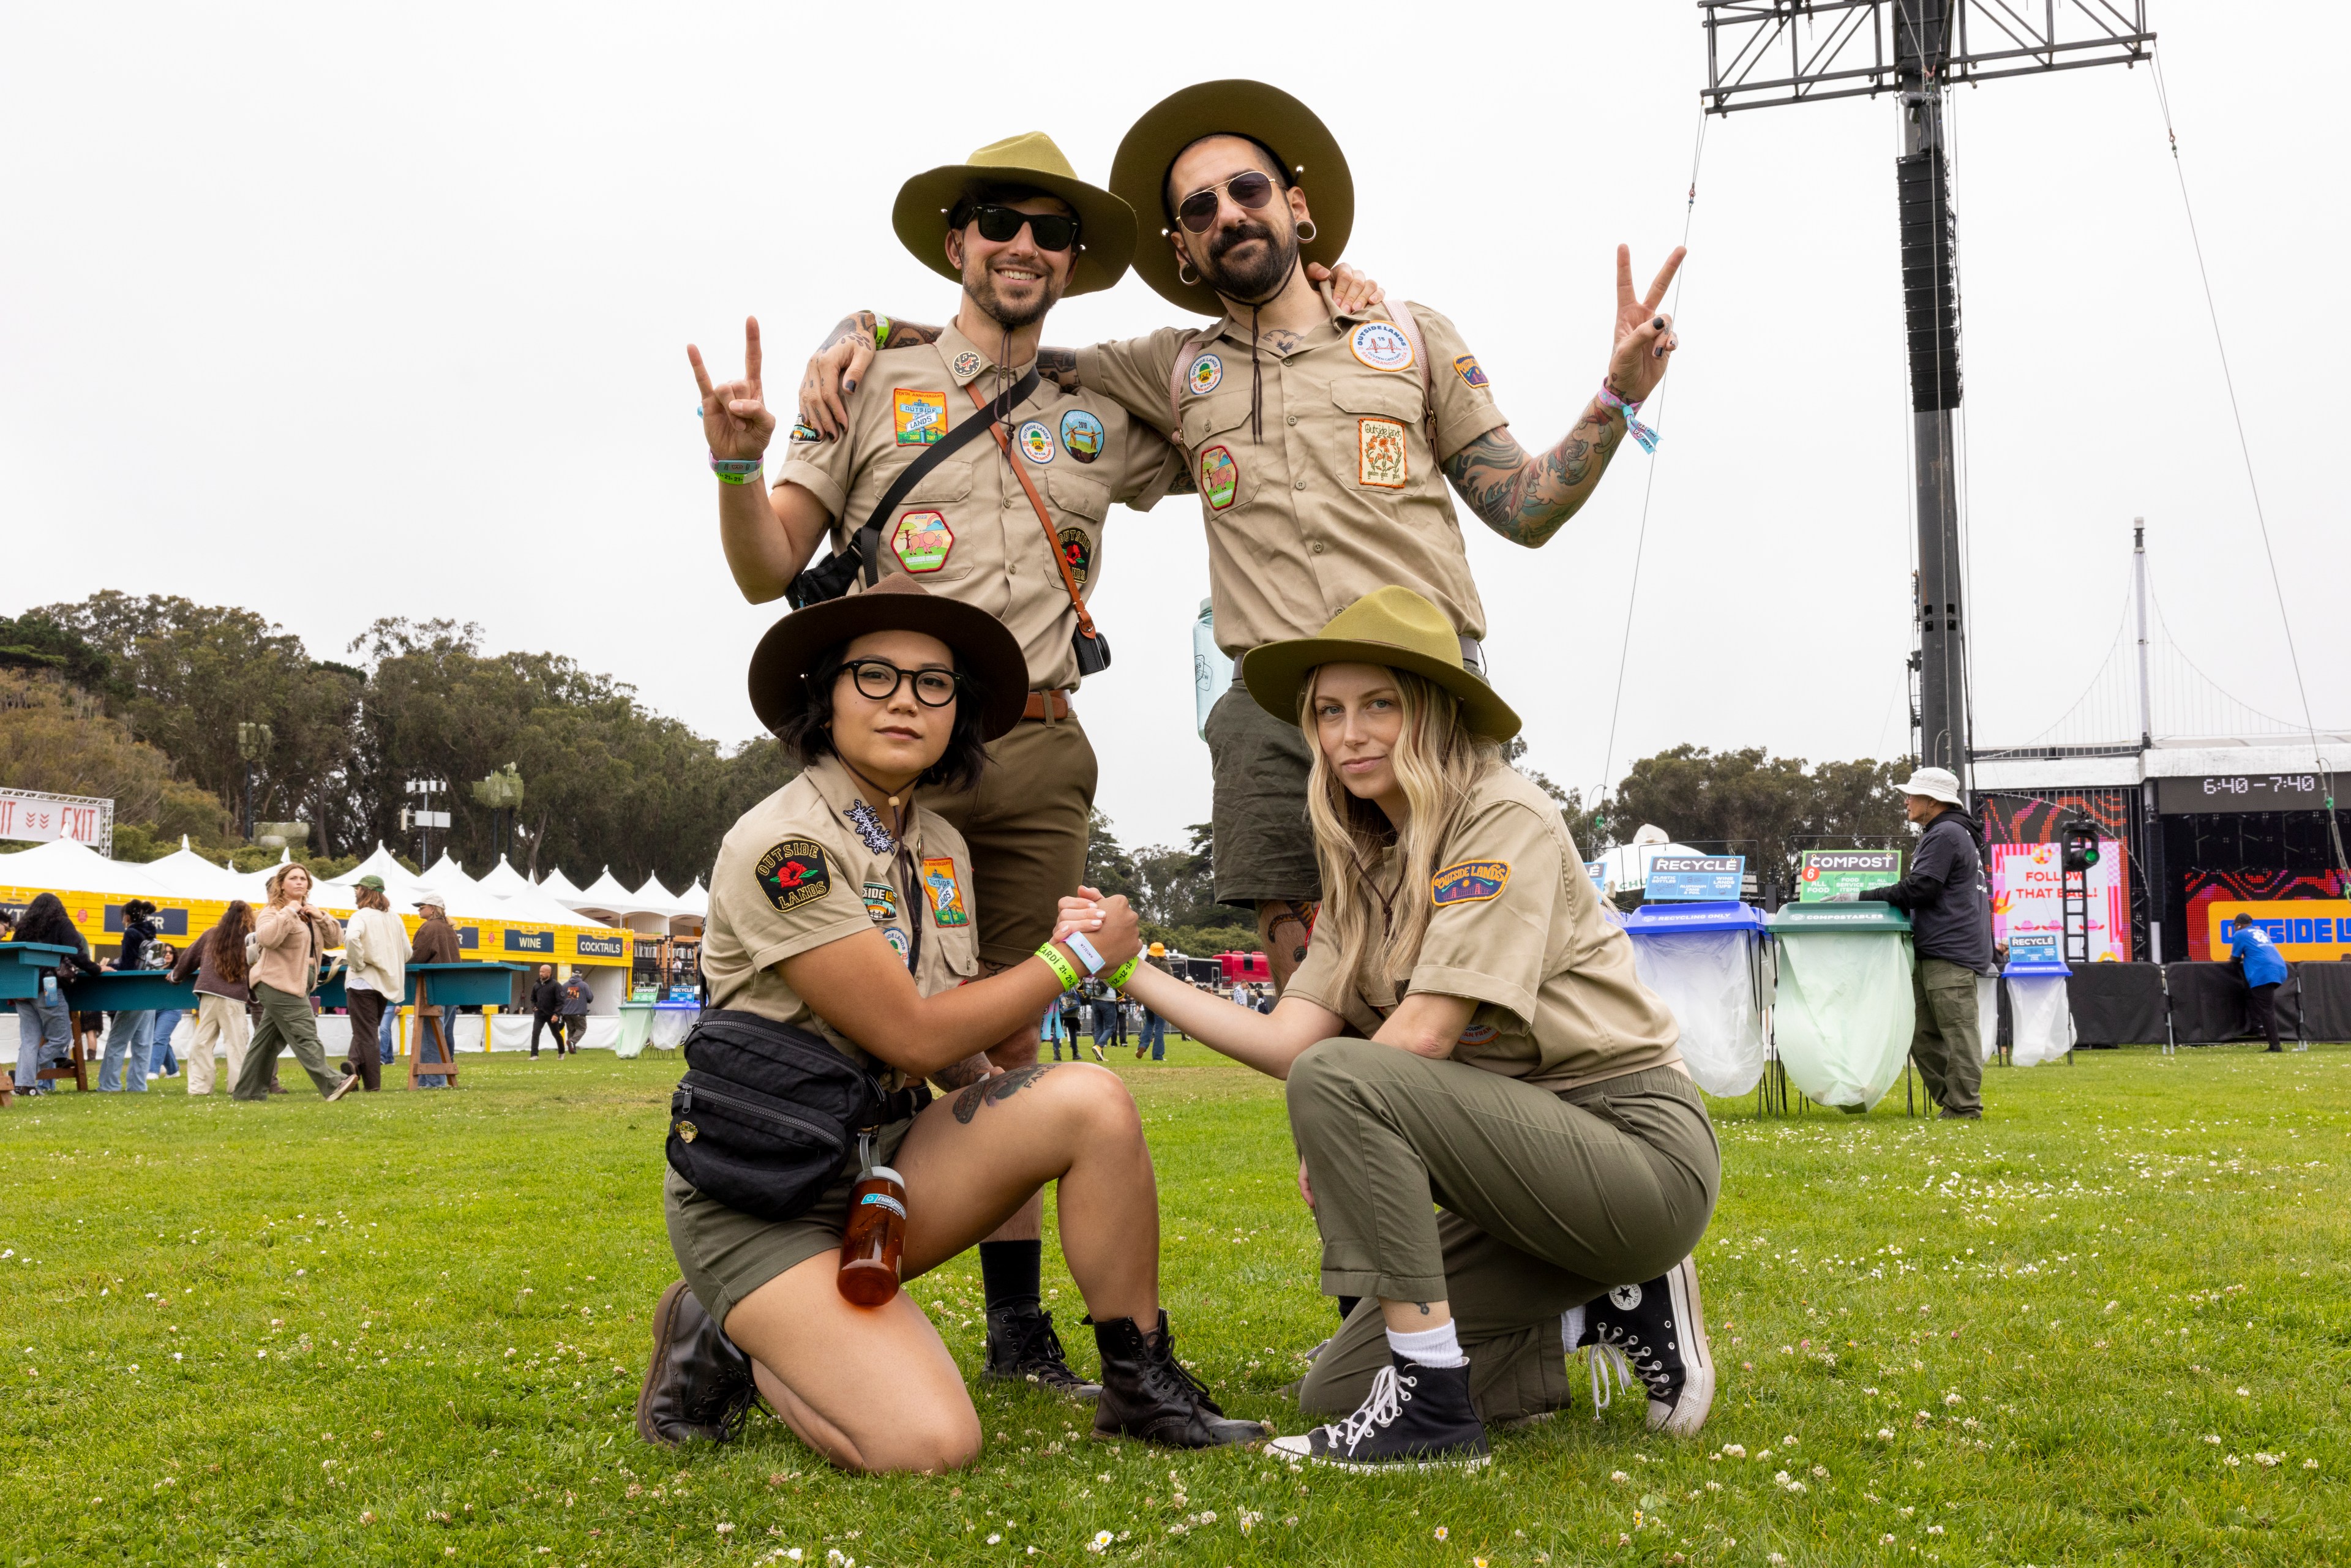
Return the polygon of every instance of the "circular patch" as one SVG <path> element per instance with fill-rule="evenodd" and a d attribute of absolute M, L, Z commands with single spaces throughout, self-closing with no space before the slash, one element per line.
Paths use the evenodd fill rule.
<path fill-rule="evenodd" d="M 698 1127 L 690 1121 L 680 1120 L 676 1124 L 675 1130 L 682 1141 L 690 1144 L 698 1137 Z"/>
<path fill-rule="evenodd" d="M 1636 1283 L 1613 1288 L 1609 1292 L 1609 1299 L 1620 1311 L 1630 1312 L 1637 1309 L 1643 1298 L 1642 1287 Z"/>
<path fill-rule="evenodd" d="M 952 371 L 958 379 L 968 379 L 979 371 L 982 362 L 979 355 L 968 349 L 956 354 L 951 363 Z"/>
<path fill-rule="evenodd" d="M 1206 395 L 1220 384 L 1223 368 L 1220 358 L 1212 353 L 1202 353 L 1193 361 L 1188 377 L 1190 391 L 1196 395 Z"/>
<path fill-rule="evenodd" d="M 1074 526 L 1061 529 L 1058 536 L 1063 559 L 1069 568 L 1072 580 L 1082 590 L 1090 579 L 1092 546 L 1083 530 Z"/>
<path fill-rule="evenodd" d="M 903 963 L 911 964 L 908 940 L 904 933 L 896 927 L 888 927 L 883 932 L 885 938 Z"/>
<path fill-rule="evenodd" d="M 1092 464 L 1101 455 L 1105 440 L 1104 427 L 1097 417 L 1086 410 L 1073 409 L 1064 413 L 1060 422 L 1059 430 L 1061 447 L 1080 464 Z"/>
<path fill-rule="evenodd" d="M 1041 421 L 1031 420 L 1020 425 L 1016 433 L 1015 440 L 1031 463 L 1040 465 L 1050 463 L 1055 455 L 1055 447 L 1050 430 Z"/>
<path fill-rule="evenodd" d="M 1359 361 L 1370 368 L 1384 371 L 1400 371 L 1410 368 L 1415 361 L 1410 340 L 1397 326 L 1386 321 L 1364 322 L 1353 330 L 1349 340 L 1351 350 Z"/>

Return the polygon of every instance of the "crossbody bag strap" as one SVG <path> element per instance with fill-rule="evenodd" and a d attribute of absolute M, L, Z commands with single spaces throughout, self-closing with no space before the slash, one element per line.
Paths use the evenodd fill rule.
<path fill-rule="evenodd" d="M 1050 513 L 1024 465 L 1013 453 L 1009 439 L 999 425 L 991 423 L 990 429 L 1037 515 L 1076 616 L 1080 633 L 1091 639 L 1100 637 L 1062 549 Z M 977 404 L 980 396 L 975 387 L 966 386 Z"/>
<path fill-rule="evenodd" d="M 1170 391 L 1172 424 L 1169 440 L 1181 453 L 1184 449 L 1181 435 L 1182 403 L 1189 374 L 1188 361 L 1195 354 L 1203 339 L 1202 333 L 1186 335 L 1178 344 L 1171 372 Z"/>
<path fill-rule="evenodd" d="M 1434 389 L 1434 372 L 1426 350 L 1426 341 L 1409 305 L 1399 298 L 1387 308 L 1391 320 L 1405 336 L 1419 367 L 1424 388 L 1425 409 L 1424 426 L 1434 456 L 1437 442 L 1437 411 Z"/>

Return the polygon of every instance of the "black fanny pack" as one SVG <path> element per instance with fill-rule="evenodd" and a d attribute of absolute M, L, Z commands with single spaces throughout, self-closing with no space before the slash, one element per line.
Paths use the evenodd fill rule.
<path fill-rule="evenodd" d="M 854 1152 L 855 1135 L 915 1114 L 931 1098 L 926 1085 L 886 1094 L 872 1075 L 817 1035 L 748 1012 L 721 1009 L 704 1011 L 683 1046 L 689 1069 L 674 1092 L 665 1152 L 669 1166 L 700 1192 L 730 1207 L 772 1221 L 791 1220 L 805 1212 L 842 1171 Z"/>

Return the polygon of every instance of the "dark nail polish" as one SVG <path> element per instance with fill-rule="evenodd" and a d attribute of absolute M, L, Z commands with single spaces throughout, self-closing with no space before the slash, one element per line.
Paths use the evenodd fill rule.
<path fill-rule="evenodd" d="M 1666 324 L 1665 319 L 1661 315 L 1654 319 L 1652 324 L 1655 328 L 1662 329 Z"/>
<path fill-rule="evenodd" d="M 858 383 L 853 381 L 843 381 L 843 392 L 853 392 L 857 388 Z"/>

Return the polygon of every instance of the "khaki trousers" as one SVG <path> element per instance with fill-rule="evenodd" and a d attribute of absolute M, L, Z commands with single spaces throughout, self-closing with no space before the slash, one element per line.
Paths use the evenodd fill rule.
<path fill-rule="evenodd" d="M 254 1033 L 235 1082 L 234 1097 L 244 1101 L 266 1101 L 271 1071 L 281 1046 L 289 1046 L 323 1096 L 341 1082 L 341 1075 L 332 1072 L 327 1066 L 308 997 L 287 992 L 257 981 L 251 988 L 262 1011 L 262 1022 Z"/>
<path fill-rule="evenodd" d="M 1027 959 L 1051 936 L 1061 897 L 1074 893 L 1083 877 L 1099 764 L 1090 741 L 1074 716 L 1053 723 L 1025 719 L 987 747 L 987 763 L 974 789 L 953 794 L 925 789 L 919 802 L 945 818 L 965 839 L 970 852 L 979 955 L 987 962 L 1002 967 Z"/>
<path fill-rule="evenodd" d="M 210 1095 L 215 1089 L 215 1045 L 225 1046 L 227 1059 L 226 1083 L 233 1090 L 241 1073 L 250 1037 L 250 1021 L 245 1003 L 199 992 L 193 1030 L 184 1055 L 184 1073 L 190 1095 Z"/>
<path fill-rule="evenodd" d="M 1462 1063 L 1433 1061 L 1369 1040 L 1335 1039 L 1312 1046 L 1294 1065 L 1287 1085 L 1290 1121 L 1315 1196 L 1324 1294 L 1364 1298 L 1312 1365 L 1301 1388 L 1302 1410 L 1342 1414 L 1357 1406 L 1389 1358 L 1378 1301 L 1448 1301 L 1470 1364 L 1472 1401 L 1493 1421 L 1562 1407 L 1568 1395 L 1559 1315 L 1619 1285 L 1656 1279 L 1692 1251 L 1710 1218 L 1719 1186 L 1719 1153 L 1697 1086 L 1677 1068 L 1655 1068 L 1559 1094 Z"/>
<path fill-rule="evenodd" d="M 1923 958 L 1916 962 L 1913 977 L 1916 1019 L 1910 1053 L 1931 1098 L 1946 1110 L 1980 1113 L 1982 1057 L 1975 973 L 1965 967 L 1948 960 Z"/>

